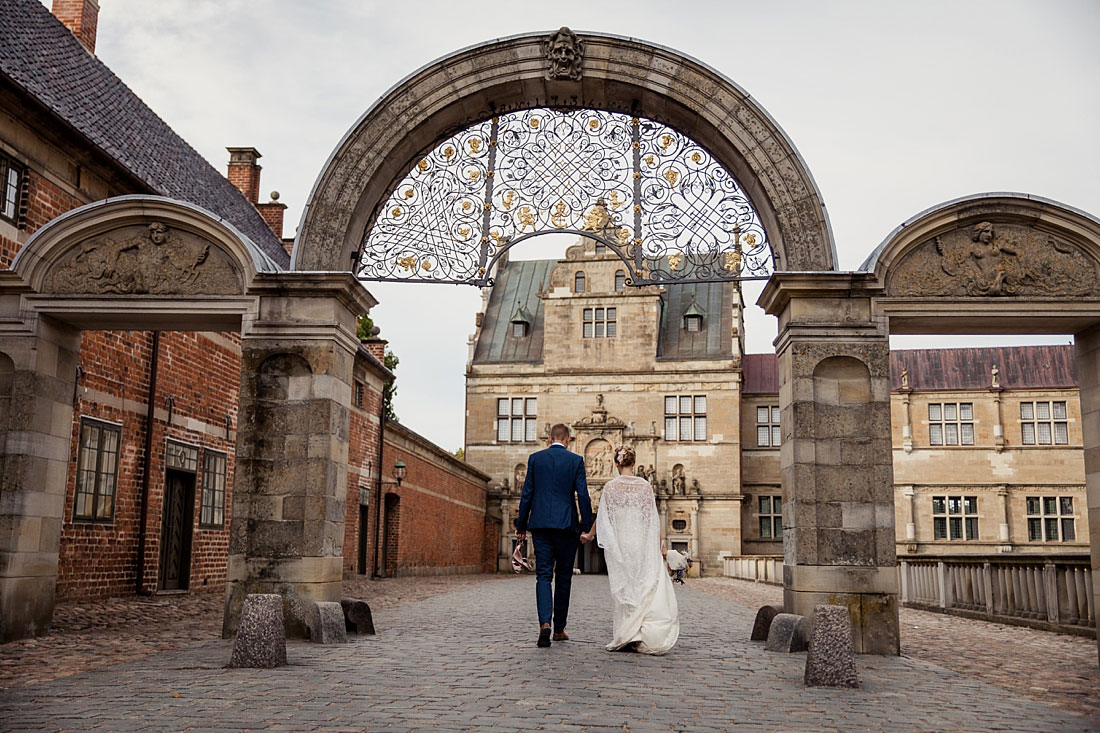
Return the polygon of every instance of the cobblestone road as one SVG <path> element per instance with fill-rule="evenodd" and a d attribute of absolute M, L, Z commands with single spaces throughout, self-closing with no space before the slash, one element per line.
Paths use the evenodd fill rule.
<path fill-rule="evenodd" d="M 379 636 L 333 647 L 291 642 L 288 667 L 269 671 L 224 669 L 232 646 L 221 640 L 184 644 L 180 649 L 96 671 L 4 690 L 0 713 L 0 729 L 231 730 L 444 730 L 488 726 L 504 729 L 681 730 L 1000 730 L 1055 731 L 1096 730 L 1085 718 L 1022 697 L 935 664 L 912 658 L 859 657 L 858 663 L 864 687 L 859 690 L 806 689 L 801 682 L 805 656 L 765 654 L 761 644 L 746 642 L 753 611 L 692 586 L 678 589 L 682 619 L 681 643 L 663 659 L 603 651 L 610 627 L 606 577 L 586 576 L 576 579 L 570 632 L 575 640 L 535 649 L 533 580 L 528 576 L 478 584 L 426 599 L 376 609 Z"/>

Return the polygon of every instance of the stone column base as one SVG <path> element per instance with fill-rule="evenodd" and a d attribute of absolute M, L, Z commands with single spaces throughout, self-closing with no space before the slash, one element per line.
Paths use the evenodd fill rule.
<path fill-rule="evenodd" d="M 283 597 L 283 617 L 287 638 L 309 638 L 307 615 L 317 601 L 339 602 L 342 595 L 342 557 L 321 557 L 289 558 L 275 561 L 263 558 L 247 560 L 242 556 L 236 555 L 229 558 L 225 608 L 222 634 L 223 638 L 231 638 L 236 634 L 245 601 L 249 594 L 277 594 Z"/>
<path fill-rule="evenodd" d="M 898 607 L 897 570 L 896 566 L 880 567 L 788 565 L 784 567 L 784 612 L 811 617 L 815 605 L 822 604 L 845 606 L 848 610 L 851 620 L 853 647 L 856 653 L 890 655 L 900 655 L 900 641 Z"/>

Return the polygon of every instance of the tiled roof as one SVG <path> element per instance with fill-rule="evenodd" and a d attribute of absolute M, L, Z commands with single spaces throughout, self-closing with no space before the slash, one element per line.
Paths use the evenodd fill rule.
<path fill-rule="evenodd" d="M 154 193 L 195 204 L 229 221 L 282 267 L 289 266 L 289 258 L 280 241 L 242 193 L 181 138 L 97 58 L 87 52 L 74 35 L 37 0 L 0 0 L 0 73 L 151 189 Z"/>
<path fill-rule="evenodd" d="M 1007 389 L 1041 389 L 1076 388 L 1078 381 L 1073 345 L 1040 345 L 1031 346 L 894 350 L 890 354 L 891 390 L 901 390 L 901 371 L 907 368 L 909 375 L 909 387 L 914 390 L 984 390 L 991 386 L 991 370 L 994 365 L 998 366 L 1000 386 Z M 772 354 L 747 354 L 743 358 L 744 393 L 778 394 L 778 369 L 776 356 Z"/>

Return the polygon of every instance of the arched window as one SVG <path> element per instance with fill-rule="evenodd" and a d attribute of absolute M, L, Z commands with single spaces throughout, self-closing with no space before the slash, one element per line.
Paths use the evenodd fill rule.
<path fill-rule="evenodd" d="M 585 292 L 585 287 L 586 281 L 585 274 L 583 271 L 579 271 L 575 274 L 574 287 L 574 292 L 579 294 Z"/>
<path fill-rule="evenodd" d="M 617 292 L 623 292 L 625 289 L 625 273 L 622 269 L 615 272 L 614 289 Z"/>

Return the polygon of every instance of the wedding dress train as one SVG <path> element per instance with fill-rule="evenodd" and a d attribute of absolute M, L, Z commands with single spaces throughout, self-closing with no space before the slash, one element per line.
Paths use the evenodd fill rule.
<path fill-rule="evenodd" d="M 634 476 L 619 476 L 606 484 L 602 490 L 596 524 L 598 545 L 604 550 L 613 603 L 613 639 L 606 647 L 610 652 L 638 641 L 637 651 L 649 654 L 664 654 L 676 643 L 679 632 L 678 608 L 674 589 L 660 551 L 660 524 L 652 489 L 648 481 Z"/>

